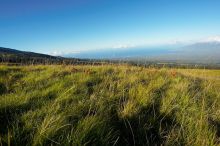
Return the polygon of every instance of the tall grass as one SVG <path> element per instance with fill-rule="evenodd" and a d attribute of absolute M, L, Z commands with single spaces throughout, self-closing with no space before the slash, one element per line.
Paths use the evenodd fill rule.
<path fill-rule="evenodd" d="M 5 66 L 0 66 L 0 145 L 72 145 L 77 146 L 121 145 L 179 145 L 212 146 L 220 144 L 220 92 L 219 83 L 220 71 L 203 70 L 184 70 L 144 68 L 123 65 L 85 66 L 54 66 L 25 66 L 21 67 Z"/>

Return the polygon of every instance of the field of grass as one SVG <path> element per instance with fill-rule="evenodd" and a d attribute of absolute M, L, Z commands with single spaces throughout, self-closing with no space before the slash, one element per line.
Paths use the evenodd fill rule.
<path fill-rule="evenodd" d="M 172 145 L 205 146 L 220 145 L 220 70 L 172 69 L 160 68 L 162 69 L 146 68 L 122 65 L 86 66 L 9 66 L 0 65 L 0 145 L 62 145 L 85 146 L 103 146 L 108 145 L 113 146 L 138 145 Z"/>

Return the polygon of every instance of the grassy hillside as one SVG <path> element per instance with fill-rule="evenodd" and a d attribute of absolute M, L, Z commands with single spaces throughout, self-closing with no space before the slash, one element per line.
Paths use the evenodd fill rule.
<path fill-rule="evenodd" d="M 114 66 L 53 66 L 25 66 L 21 67 L 5 66 L 0 66 L 0 145 L 72 145 L 77 146 L 126 145 L 188 145 L 205 146 L 220 145 L 220 70 L 170 69 L 158 69 L 116 65 Z"/>

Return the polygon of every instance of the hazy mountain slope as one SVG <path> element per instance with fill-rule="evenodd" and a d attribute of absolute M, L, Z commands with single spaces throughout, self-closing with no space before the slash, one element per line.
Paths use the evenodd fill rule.
<path fill-rule="evenodd" d="M 165 54 L 158 56 L 156 58 L 152 58 L 150 59 L 155 59 L 169 61 L 169 60 L 186 62 L 199 63 L 220 63 L 220 43 L 218 42 L 199 42 L 201 43 L 197 43 L 179 48 L 175 49 L 170 53 L 169 54 Z"/>

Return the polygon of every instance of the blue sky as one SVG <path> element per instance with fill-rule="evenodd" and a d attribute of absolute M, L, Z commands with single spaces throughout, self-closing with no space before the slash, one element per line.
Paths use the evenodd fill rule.
<path fill-rule="evenodd" d="M 17 49 L 42 53 L 65 52 L 71 52 L 90 49 L 100 49 L 123 48 L 137 46 L 159 45 L 177 41 L 189 41 L 219 35 L 220 33 L 220 0 L 0 0 L 0 46 L 13 48 Z"/>

